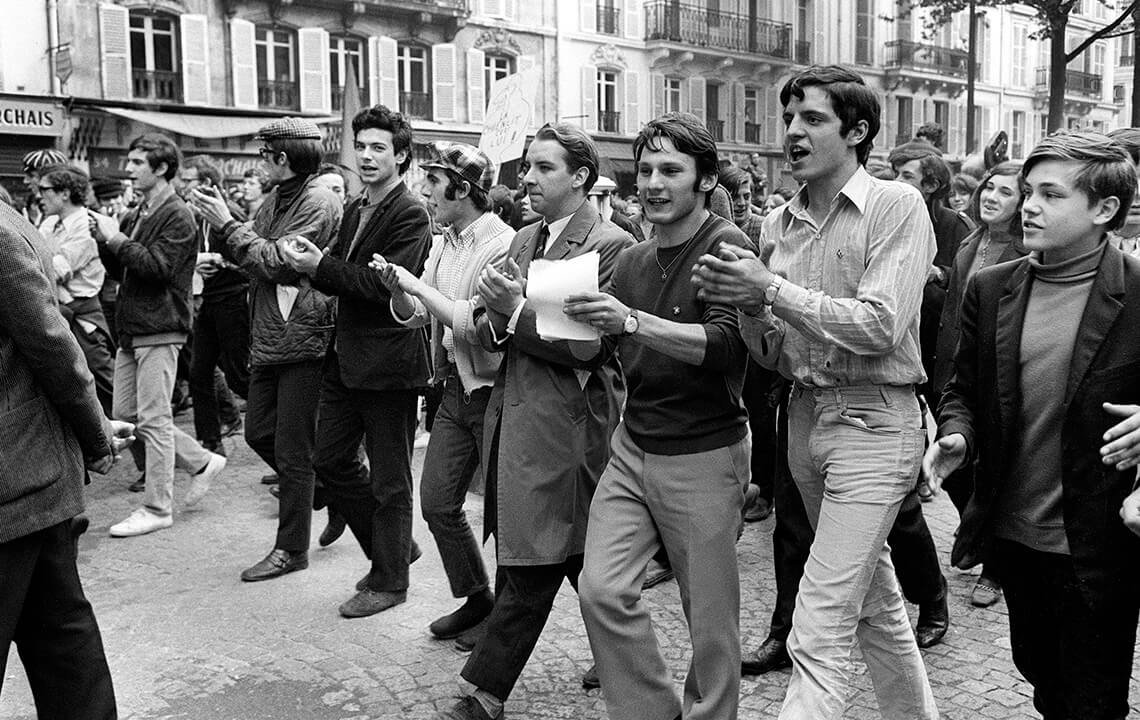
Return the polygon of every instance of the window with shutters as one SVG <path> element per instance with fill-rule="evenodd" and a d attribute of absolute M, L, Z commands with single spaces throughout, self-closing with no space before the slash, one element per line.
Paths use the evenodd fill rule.
<path fill-rule="evenodd" d="M 258 103 L 260 107 L 293 110 L 299 109 L 299 91 L 297 79 L 297 64 L 296 34 L 290 30 L 258 26 L 255 32 L 255 44 L 258 90 Z"/>
<path fill-rule="evenodd" d="M 348 67 L 352 66 L 352 73 L 357 86 L 362 105 L 367 104 L 367 93 L 365 89 L 366 71 L 366 40 L 353 36 L 333 36 L 329 37 L 331 102 L 333 112 L 339 112 L 343 109 L 344 87 L 348 74 Z"/>
<path fill-rule="evenodd" d="M 796 0 L 796 35 L 795 62 L 803 64 L 811 64 L 811 40 L 814 33 L 814 26 L 813 21 L 814 15 L 813 0 Z"/>
<path fill-rule="evenodd" d="M 1028 64 L 1028 26 L 1019 22 L 1013 26 L 1013 44 L 1011 70 L 1011 83 L 1018 88 L 1023 88 L 1027 86 L 1028 82 L 1027 68 Z"/>
<path fill-rule="evenodd" d="M 897 97 L 897 114 L 896 145 L 902 144 L 910 141 L 913 130 L 913 99 L 910 97 Z"/>
<path fill-rule="evenodd" d="M 744 91 L 744 98 L 743 111 L 745 120 L 744 122 L 745 142 L 757 144 L 761 143 L 761 99 L 759 90 L 754 87 L 746 87 Z"/>
<path fill-rule="evenodd" d="M 1026 116 L 1024 111 L 1012 111 L 1010 116 L 1009 151 L 1010 157 L 1016 159 L 1020 159 L 1024 157 L 1025 142 L 1025 132 Z"/>
<path fill-rule="evenodd" d="M 621 21 L 622 9 L 620 0 L 596 0 L 596 28 L 598 33 L 610 35 L 617 35 L 621 34 Z"/>
<path fill-rule="evenodd" d="M 130 41 L 133 93 L 134 98 L 168 102 L 181 102 L 183 85 L 180 71 L 177 24 L 175 16 L 141 11 L 131 11 L 129 15 Z"/>
<path fill-rule="evenodd" d="M 430 89 L 429 58 L 428 48 L 418 45 L 400 43 L 397 48 L 397 67 L 398 87 L 401 111 L 410 118 L 426 119 L 432 117 L 432 109 Z"/>
<path fill-rule="evenodd" d="M 874 27 L 875 17 L 873 0 L 857 0 L 856 5 L 855 32 L 855 51 L 854 62 L 862 64 L 874 64 Z"/>
<path fill-rule="evenodd" d="M 619 94 L 618 89 L 619 73 L 611 70 L 597 70 L 597 90 L 596 97 L 598 108 L 598 131 L 606 133 L 621 133 L 621 113 L 619 105 Z"/>
<path fill-rule="evenodd" d="M 665 112 L 673 112 L 682 111 L 682 99 L 681 95 L 682 79 L 675 77 L 665 77 Z"/>
<path fill-rule="evenodd" d="M 725 121 L 722 115 L 720 105 L 720 97 L 723 86 L 719 83 L 708 81 L 705 87 L 705 102 L 706 124 L 715 141 L 722 143 L 725 139 Z"/>
<path fill-rule="evenodd" d="M 485 104 L 489 102 L 493 85 L 497 81 L 502 79 L 514 73 L 514 58 L 506 55 L 496 55 L 487 53 L 484 58 L 484 72 Z"/>

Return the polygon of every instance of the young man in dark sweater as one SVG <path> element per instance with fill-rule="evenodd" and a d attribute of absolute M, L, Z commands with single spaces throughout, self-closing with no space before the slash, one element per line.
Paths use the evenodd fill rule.
<path fill-rule="evenodd" d="M 647 218 L 656 225 L 655 238 L 627 250 L 618 260 L 609 293 L 578 294 L 567 299 L 566 314 L 622 339 L 619 350 L 629 390 L 623 418 L 613 438 L 611 459 L 598 484 L 590 510 L 584 564 L 579 586 L 580 602 L 610 716 L 614 720 L 671 720 L 688 707 L 690 718 L 728 718 L 736 716 L 739 691 L 739 585 L 735 548 L 739 519 L 750 472 L 750 439 L 741 394 L 747 357 L 733 307 L 700 301 L 688 277 L 697 258 L 724 243 L 745 246 L 747 237 L 729 221 L 710 214 L 705 199 L 717 183 L 717 150 L 712 136 L 694 115 L 672 112 L 647 124 L 634 143 L 639 193 Z M 639 600 L 646 563 L 664 545 L 684 598 L 694 654 L 683 701 L 677 697 L 654 634 L 647 608 Z"/>
<path fill-rule="evenodd" d="M 1008 604 L 1013 661 L 1034 688 L 1034 705 L 1045 718 L 1109 719 L 1127 716 L 1129 687 L 1140 602 L 1140 587 L 1135 570 L 1140 554 L 1140 491 L 1134 491 L 1135 471 L 1102 466 L 1100 455 L 1103 433 L 1116 423 L 1105 402 L 1137 403 L 1140 388 L 1140 263 L 1107 241 L 1107 233 L 1123 224 L 1136 189 L 1133 163 L 1122 148 L 1104 136 L 1091 133 L 1061 133 L 1047 138 L 1028 155 L 1021 173 L 1026 192 L 1022 218 L 1028 258 L 983 269 L 971 279 L 963 299 L 960 336 L 952 376 L 942 397 L 938 438 L 924 458 L 924 472 L 935 489 L 956 468 L 975 460 L 975 490 L 963 515 L 951 560 L 964 569 L 985 561 L 1001 581 Z"/>

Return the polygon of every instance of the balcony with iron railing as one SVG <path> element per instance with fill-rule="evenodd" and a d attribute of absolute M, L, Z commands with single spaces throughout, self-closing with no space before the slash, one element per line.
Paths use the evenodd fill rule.
<path fill-rule="evenodd" d="M 1090 100 L 1099 100 L 1103 95 L 1103 81 L 1100 75 L 1074 70 L 1066 69 L 1066 85 L 1065 94 L 1069 96 L 1077 96 Z M 1046 90 L 1050 87 L 1049 76 L 1050 67 L 1037 67 L 1036 72 L 1036 89 L 1041 90 Z"/>
<path fill-rule="evenodd" d="M 598 127 L 600 132 L 609 133 L 621 133 L 621 113 L 617 111 L 599 110 Z"/>
<path fill-rule="evenodd" d="M 675 43 L 682 46 L 685 51 L 704 48 L 708 50 L 755 54 L 791 61 L 793 49 L 798 56 L 810 56 L 810 43 L 805 41 L 793 42 L 792 25 L 751 17 L 741 14 L 711 10 L 702 5 L 672 0 L 651 0 L 645 4 L 646 20 L 646 40 L 651 46 L 656 43 Z"/>
<path fill-rule="evenodd" d="M 1131 67 L 1134 62 L 1134 55 L 1130 54 L 1125 55 L 1121 55 L 1119 58 L 1119 67 Z"/>
<path fill-rule="evenodd" d="M 890 68 L 899 68 L 923 71 L 956 78 L 966 78 L 969 66 L 969 55 L 967 51 L 954 49 L 935 45 L 918 43 L 907 40 L 894 40 L 886 43 L 885 67 Z"/>
<path fill-rule="evenodd" d="M 709 119 L 705 122 L 707 127 L 714 140 L 718 142 L 723 142 L 725 138 L 725 121 L 718 119 Z"/>
<path fill-rule="evenodd" d="M 745 137 L 745 142 L 752 144 L 761 144 L 761 125 L 758 123 L 748 122 L 746 121 L 744 125 Z"/>
<path fill-rule="evenodd" d="M 299 110 L 299 100 L 298 83 L 291 81 L 274 81 L 258 79 L 258 101 L 259 107 L 287 110 Z"/>
<path fill-rule="evenodd" d="M 181 74 L 176 71 L 167 71 L 132 69 L 132 79 L 133 97 L 138 100 L 149 100 L 178 103 L 182 101 L 182 81 Z"/>
<path fill-rule="evenodd" d="M 621 31 L 621 8 L 599 2 L 596 9 L 596 28 L 598 33 L 610 35 L 620 35 Z"/>
<path fill-rule="evenodd" d="M 400 92 L 400 111 L 406 116 L 411 118 L 426 119 L 430 118 L 432 113 L 430 93 L 425 91 L 416 92 L 412 91 Z"/>

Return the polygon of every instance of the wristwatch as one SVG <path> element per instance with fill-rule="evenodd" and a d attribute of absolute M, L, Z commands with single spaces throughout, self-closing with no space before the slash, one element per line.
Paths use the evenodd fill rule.
<path fill-rule="evenodd" d="M 774 275 L 770 283 L 764 290 L 763 299 L 764 304 L 770 306 L 775 303 L 783 283 L 783 278 L 778 275 Z"/>
<path fill-rule="evenodd" d="M 632 309 L 623 324 L 622 336 L 632 336 L 639 330 L 639 321 L 638 314 L 636 309 Z"/>

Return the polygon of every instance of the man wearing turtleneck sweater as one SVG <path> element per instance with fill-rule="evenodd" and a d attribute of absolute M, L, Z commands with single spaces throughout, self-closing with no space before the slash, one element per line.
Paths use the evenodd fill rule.
<path fill-rule="evenodd" d="M 1045 718 L 1109 719 L 1126 717 L 1140 596 L 1135 569 L 1140 553 L 1140 491 L 1133 491 L 1134 471 L 1104 468 L 1099 458 L 1103 435 L 1116 421 L 1104 406 L 1109 402 L 1137 403 L 1140 396 L 1140 263 L 1107 241 L 1107 233 L 1123 223 L 1136 190 L 1134 165 L 1121 147 L 1093 133 L 1060 133 L 1044 140 L 1025 160 L 1022 178 L 1027 189 L 1022 215 L 1027 258 L 983 269 L 970 281 L 963 300 L 961 334 L 952 375 L 942 399 L 938 439 L 924 458 L 924 472 L 935 489 L 949 473 L 976 458 L 975 491 L 964 513 L 952 556 L 953 565 L 966 569 L 984 560 L 1004 588 L 1008 609 L 1014 663 L 1034 688 L 1034 705 Z"/>

